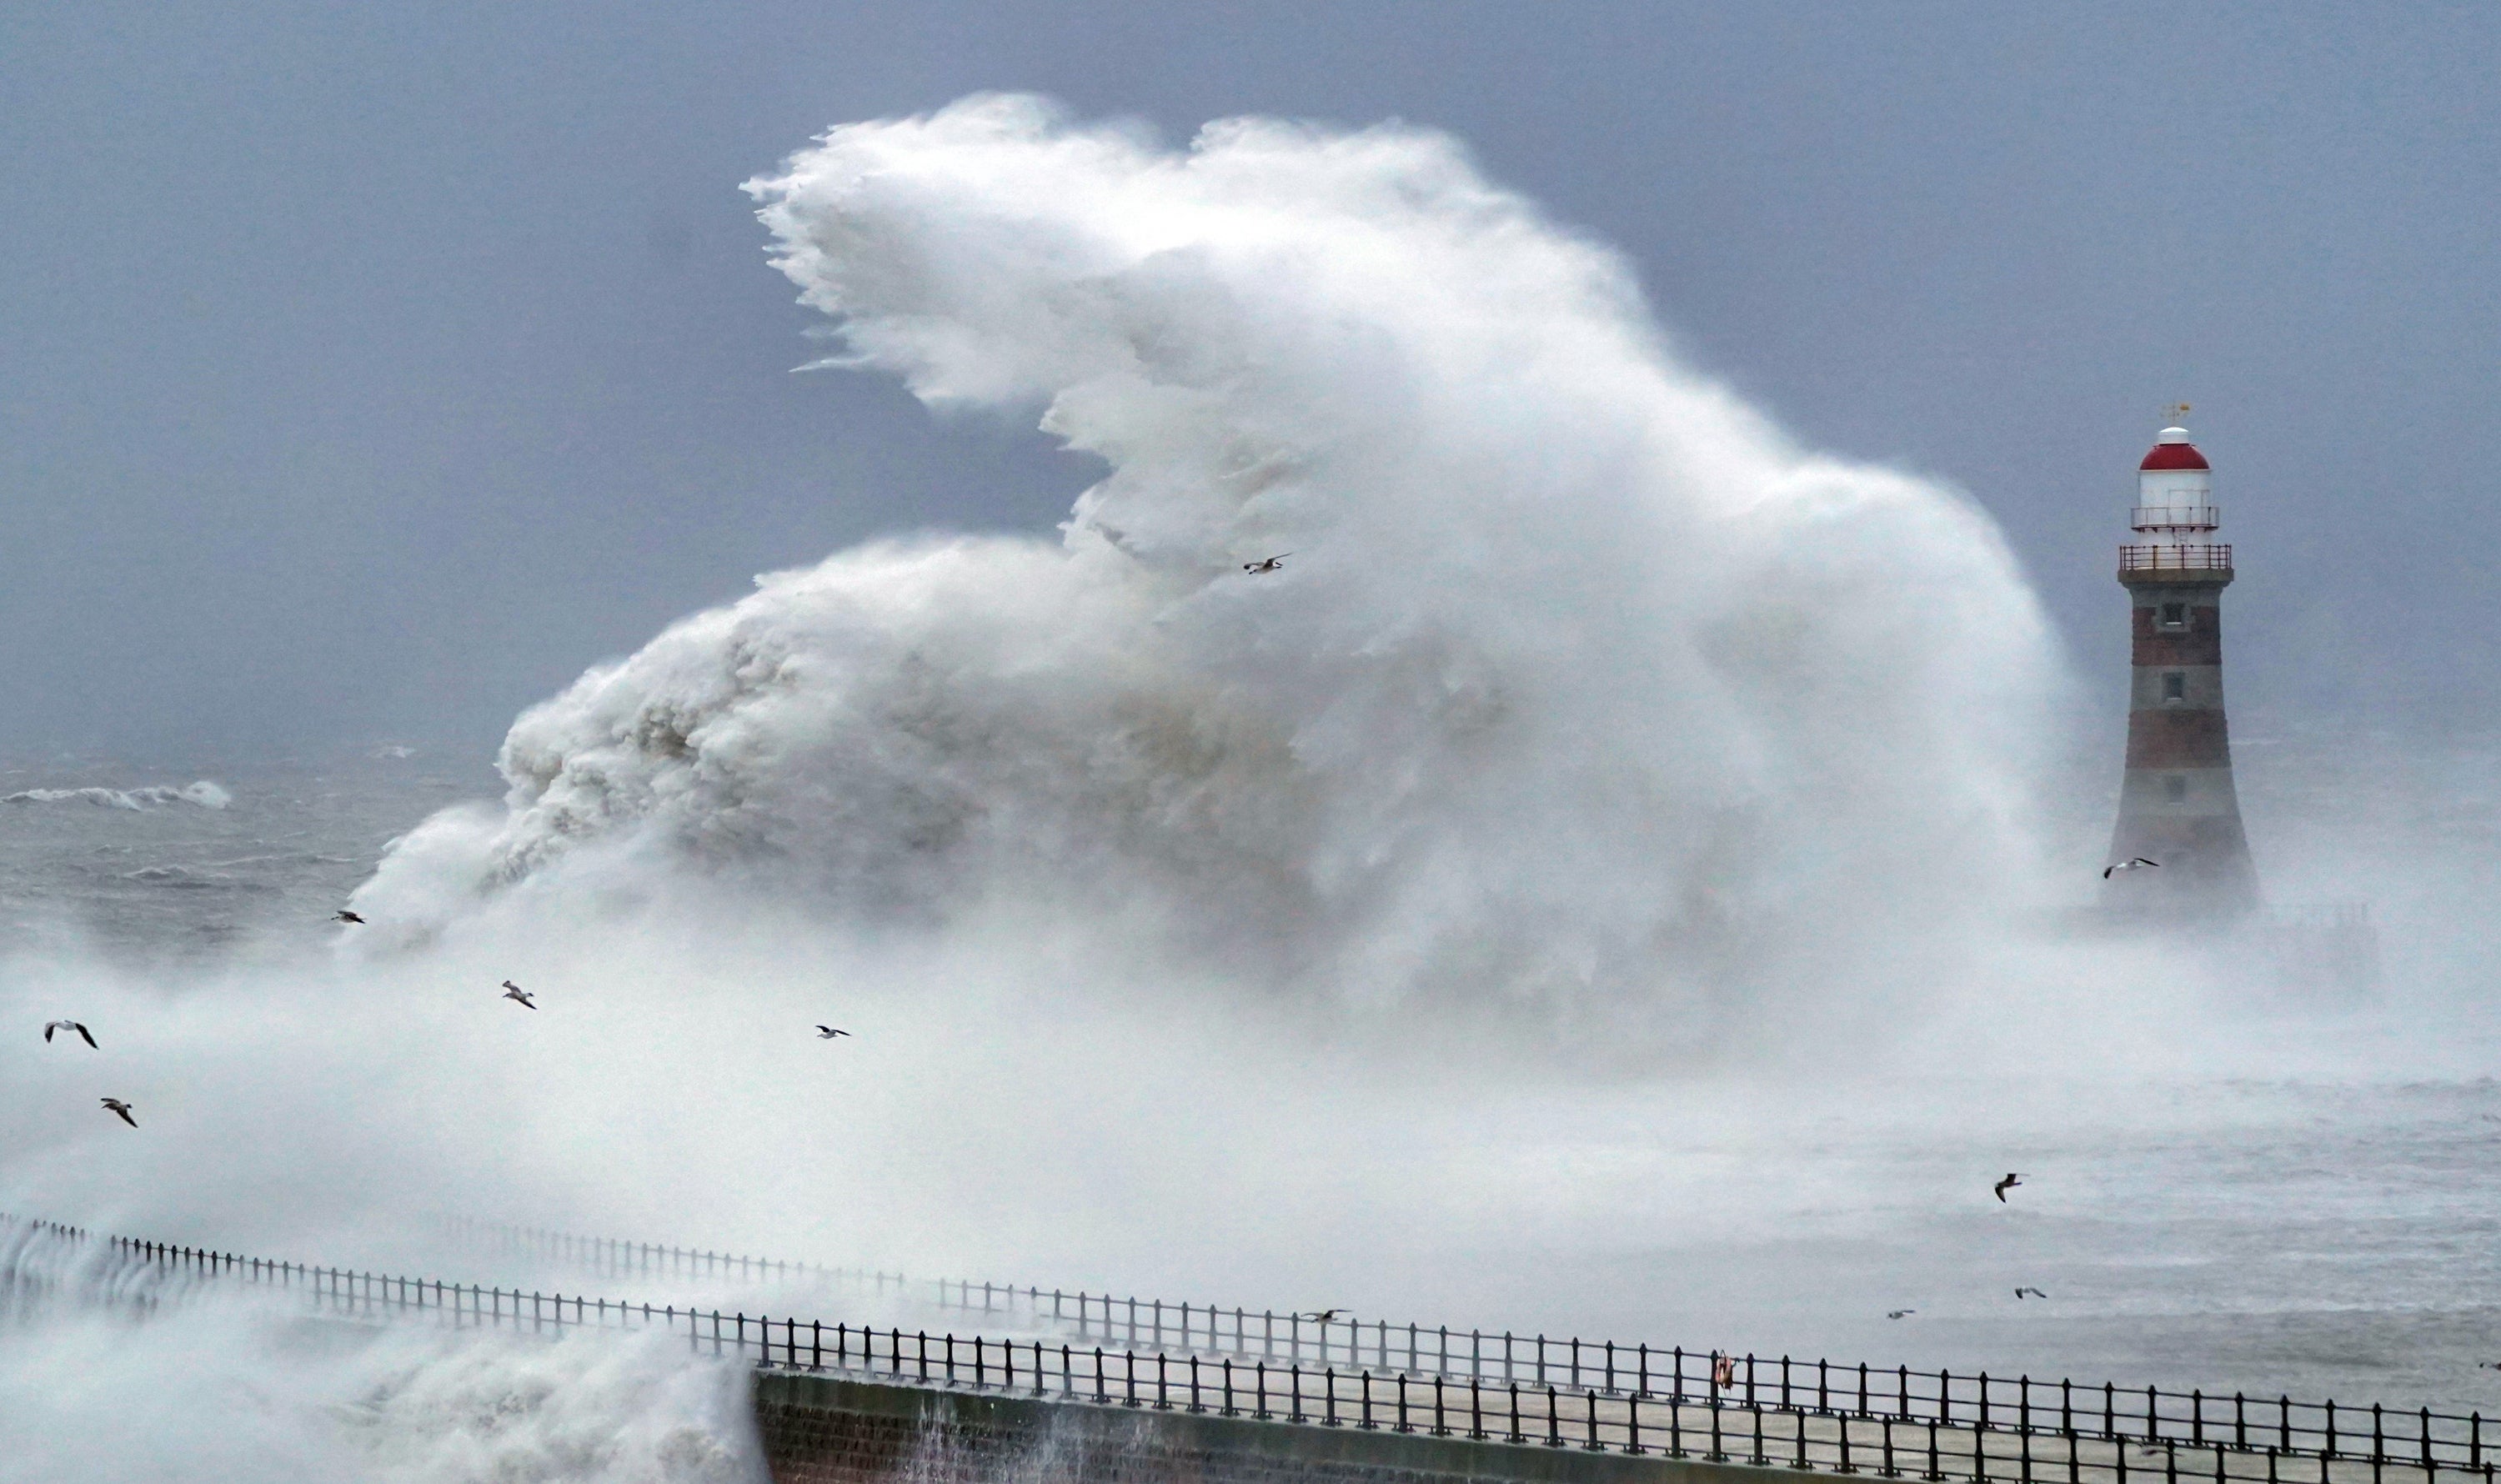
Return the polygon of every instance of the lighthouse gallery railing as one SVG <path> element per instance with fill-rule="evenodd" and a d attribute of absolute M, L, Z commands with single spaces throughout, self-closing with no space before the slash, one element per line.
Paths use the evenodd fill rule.
<path fill-rule="evenodd" d="M 2122 572 L 2151 570 L 2230 570 L 2233 565 L 2231 544 L 2148 545 L 2122 545 L 2119 549 L 2119 568 Z"/>

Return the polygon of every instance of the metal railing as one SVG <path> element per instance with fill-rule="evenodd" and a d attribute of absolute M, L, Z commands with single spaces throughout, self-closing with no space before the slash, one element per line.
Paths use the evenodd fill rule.
<path fill-rule="evenodd" d="M 2220 506 L 2208 504 L 2195 506 L 2135 507 L 2131 514 L 2130 527 L 2138 530 L 2168 528 L 2212 529 L 2220 524 Z"/>
<path fill-rule="evenodd" d="M 645 1329 L 684 1335 L 691 1351 L 769 1367 L 1112 1405 L 1833 1471 L 2011 1484 L 2127 1484 L 2129 1477 L 2299 1484 L 2406 1484 L 2447 1473 L 2493 1478 L 2495 1458 L 2481 1415 L 2075 1383 L 1536 1337 L 1488 1355 L 1484 1333 L 1353 1322 L 1335 1361 L 1297 1353 L 1291 1324 L 1277 1340 L 1284 1357 L 1244 1355 L 1252 1339 L 1240 1323 L 1194 1329 L 1175 1314 L 1163 1347 L 1119 1346 L 1114 1334 L 1154 1335 L 1155 1303 L 1089 1298 L 1084 1322 L 1105 1332 L 1096 1344 L 874 1327 L 450 1283 L 272 1261 L 111 1236 L 116 1254 L 193 1277 L 237 1279 L 295 1294 L 324 1312 L 358 1318 L 409 1313 L 459 1327 L 558 1333 L 574 1329 Z M 940 1292 L 955 1308 L 1018 1299 L 1036 1311 L 1049 1291 L 948 1282 Z M 1195 1353 L 1199 1335 L 1223 1354 Z"/>
<path fill-rule="evenodd" d="M 2151 570 L 2231 570 L 2233 566 L 2231 544 L 2190 544 L 2184 545 L 2132 544 L 2119 547 L 2119 570 L 2123 572 Z"/>
<path fill-rule="evenodd" d="M 911 1284 L 905 1274 L 863 1268 L 842 1267 L 609 1238 L 457 1217 L 446 1218 L 445 1228 L 455 1240 L 495 1254 L 577 1266 L 603 1276 L 788 1285 L 809 1285 L 829 1291 L 906 1295 Z"/>

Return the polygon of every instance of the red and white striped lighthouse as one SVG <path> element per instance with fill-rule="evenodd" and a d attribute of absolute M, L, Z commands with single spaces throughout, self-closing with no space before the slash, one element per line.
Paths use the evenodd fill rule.
<path fill-rule="evenodd" d="M 2105 877 L 2104 905 L 2120 912 L 2170 917 L 2240 916 L 2258 905 L 2258 891 L 2233 781 L 2222 683 L 2220 596 L 2234 577 L 2232 546 L 2215 541 L 2221 515 L 2214 500 L 2210 466 L 2184 426 L 2164 427 L 2141 464 L 2131 541 L 2121 546 L 2118 577 L 2130 595 L 2132 634 L 2131 691 L 2125 771 L 2109 860 L 2115 865 L 2143 859 L 2156 867 L 2115 871 Z"/>

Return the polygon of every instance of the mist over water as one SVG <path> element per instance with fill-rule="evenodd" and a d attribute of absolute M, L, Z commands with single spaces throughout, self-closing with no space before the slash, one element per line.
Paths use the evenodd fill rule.
<path fill-rule="evenodd" d="M 1483 178 L 1444 135 L 1228 120 L 1180 150 L 1020 97 L 979 97 L 924 118 L 842 126 L 751 186 L 779 266 L 829 320 L 830 366 L 898 377 L 931 405 L 1040 423 L 1104 464 L 1056 539 L 923 536 L 842 552 L 683 622 L 518 718 L 502 753 L 505 797 L 440 807 L 464 788 L 420 759 L 223 783 L 221 810 L 125 776 L 30 778 L 6 846 L 13 937 L 1 964 L 2 1208 L 272 1256 L 493 1279 L 441 1226 L 449 1213 L 824 1261 L 1618 1339 L 2486 1405 L 2495 1388 L 2470 1366 L 2493 1295 L 2482 1157 L 2501 1115 L 2476 973 L 2489 961 L 2487 826 L 2426 839 L 2409 815 L 2310 786 L 2341 743 L 2244 761 L 2262 872 L 2401 904 L 2382 1004 L 2282 1012 L 2221 993 L 2211 961 L 2156 944 L 2058 939 L 2043 924 L 2088 894 L 2117 753 L 2075 776 L 2077 691 L 1994 527 L 1957 490 L 1810 452 L 1673 354 L 1620 259 Z M 553 1367 L 591 1412 L 722 1384 L 604 1356 L 426 1351 L 415 1338 L 308 1363 L 262 1322 L 196 1310 L 134 1334 L 94 1314 L 49 1315 L 0 1335 L 16 1389 L 69 1362 L 142 1377 L 212 1350 L 315 1410 L 388 1373 L 405 1397 L 449 1396 L 494 1366 Z M 32 1029 L 60 1014 L 94 1026 L 103 1050 L 42 1045 Z M 319 926 L 376 859 L 353 930 Z M 215 951 L 158 952 L 178 917 Z M 1986 1187 L 2010 1167 L 2031 1184 L 2006 1206 Z M 99 1096 L 132 1100 L 138 1130 L 97 1113 Z M 560 1477 L 641 1477 L 594 1460 Z"/>

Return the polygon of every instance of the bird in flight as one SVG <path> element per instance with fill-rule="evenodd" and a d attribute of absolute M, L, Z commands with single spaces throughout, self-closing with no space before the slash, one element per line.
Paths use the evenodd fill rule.
<path fill-rule="evenodd" d="M 2158 868 L 2160 863 L 2141 857 L 2108 866 L 2102 874 L 2104 879 L 2108 880 L 2116 873 L 2132 871 L 2144 868 Z"/>
<path fill-rule="evenodd" d="M 2044 1298 L 2048 1297 L 2046 1292 L 2034 1287 L 2017 1287 L 2015 1291 L 2015 1297 L 2019 1300 L 2027 1297 Z"/>
<path fill-rule="evenodd" d="M 502 986 L 505 991 L 503 997 L 517 1001 L 524 1007 L 536 1009 L 532 995 L 508 979 Z"/>
<path fill-rule="evenodd" d="M 50 1042 L 56 1029 L 64 1029 L 74 1030 L 93 1049 L 97 1044 L 88 1029 L 82 1023 L 64 1019 L 48 1023 L 44 1030 L 44 1038 L 47 1043 Z"/>
<path fill-rule="evenodd" d="M 108 1096 L 101 1099 L 102 1106 L 111 1111 L 134 1129 L 138 1127 L 132 1115 L 132 1106 L 120 1098 Z"/>
<path fill-rule="evenodd" d="M 342 909 L 334 914 L 334 921 L 345 924 L 364 925 L 366 920 L 351 910 Z"/>
<path fill-rule="evenodd" d="M 851 1034 L 847 1030 L 819 1024 L 817 1028 L 820 1039 L 831 1039 Z"/>
<path fill-rule="evenodd" d="M 1889 1320 L 1898 1320 L 1917 1312 L 1917 1309 L 1906 1308 L 1887 1311 L 1885 1317 Z"/>
<path fill-rule="evenodd" d="M 1324 1324 L 1333 1322 L 1344 1312 L 1333 1308 L 1292 1316 L 1298 1319 Z"/>
<path fill-rule="evenodd" d="M 1293 555 L 1289 552 L 1244 563 L 1243 570 L 1249 574 L 1256 575 L 1280 570 L 1283 562 L 1286 556 Z"/>
<path fill-rule="evenodd" d="M 2016 1172 L 2009 1172 L 1993 1186 L 1993 1192 L 2002 1204 L 2007 1200 L 2007 1192 L 2011 1189 L 2019 1186 L 2023 1183 Z"/>

